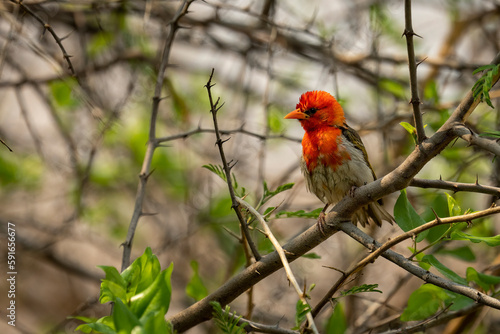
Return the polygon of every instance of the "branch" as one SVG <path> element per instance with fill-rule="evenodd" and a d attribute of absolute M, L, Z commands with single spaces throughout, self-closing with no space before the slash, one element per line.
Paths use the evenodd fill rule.
<path fill-rule="evenodd" d="M 426 332 L 427 329 L 449 322 L 454 319 L 458 318 L 476 311 L 484 306 L 480 304 L 473 304 L 469 306 L 454 312 L 449 312 L 445 314 L 440 314 L 435 316 L 429 320 L 425 320 L 416 324 L 401 328 L 393 330 L 388 330 L 379 334 L 407 334 L 419 332 Z"/>
<path fill-rule="evenodd" d="M 452 129 L 455 124 L 463 123 L 479 102 L 474 100 L 470 91 L 450 117 L 437 132 L 417 146 L 401 165 L 384 177 L 361 187 L 357 188 L 354 196 L 347 196 L 337 203 L 333 209 L 336 213 L 330 212 L 326 218 L 327 225 L 323 227 L 323 234 L 315 225 L 287 243 L 282 247 L 288 255 L 287 260 L 291 262 L 312 249 L 337 232 L 337 226 L 340 222 L 349 220 L 351 214 L 363 206 L 377 199 L 404 188 L 408 185 L 416 174 L 433 158 L 438 154 L 455 138 Z M 282 267 L 277 251 L 265 256 L 260 260 L 233 277 L 222 286 L 210 295 L 168 319 L 177 331 L 182 332 L 210 318 L 212 309 L 209 301 L 216 301 L 223 305 L 229 303 L 252 286 Z M 500 63 L 500 53 L 499 53 L 492 63 Z"/>
<path fill-rule="evenodd" d="M 500 196 L 500 187 L 487 186 L 481 185 L 477 182 L 474 184 L 463 183 L 439 180 L 433 180 L 419 179 L 415 178 L 410 182 L 409 186 L 417 187 L 422 188 L 434 188 L 441 189 L 450 190 L 454 192 L 464 191 L 478 193 L 482 193 L 495 196 Z"/>
<path fill-rule="evenodd" d="M 221 139 L 217 119 L 217 112 L 222 108 L 223 104 L 218 107 L 219 99 L 214 103 L 211 93 L 211 87 L 216 84 L 211 83 L 214 73 L 214 69 L 213 68 L 206 86 L 211 108 L 210 112 L 212 113 L 215 132 L 217 138 L 216 143 L 218 147 L 222 162 L 230 195 L 232 202 L 232 208 L 236 213 L 246 240 L 257 262 L 261 257 L 256 247 L 251 238 L 247 224 L 242 215 L 235 195 L 231 177 L 231 168 L 228 163 L 223 149 L 223 145 L 224 141 Z"/>
<path fill-rule="evenodd" d="M 18 5 L 27 13 L 31 16 L 43 26 L 44 31 L 42 35 L 47 31 L 51 34 L 54 39 L 59 47 L 63 55 L 63 57 L 66 61 L 68 65 L 68 68 L 73 76 L 76 77 L 76 72 L 70 60 L 72 56 L 68 54 L 64 47 L 62 43 L 62 39 L 58 37 L 58 36 L 50 24 L 46 23 L 39 15 L 34 12 L 20 0 L 9 0 Z"/>
<path fill-rule="evenodd" d="M 413 36 L 419 36 L 414 33 L 412 26 L 411 5 L 411 0 L 405 0 L 405 29 L 403 34 L 406 38 L 410 79 L 411 97 L 410 103 L 412 104 L 415 125 L 417 137 L 417 143 L 420 144 L 426 137 L 421 114 L 420 107 L 421 102 L 419 98 L 417 80 L 417 65 L 415 55 L 413 40 Z"/>
<path fill-rule="evenodd" d="M 263 227 L 265 234 L 269 239 L 278 253 L 286 273 L 288 279 L 295 289 L 300 299 L 304 304 L 309 305 L 305 297 L 305 291 L 302 291 L 291 269 L 286 256 L 285 252 L 281 246 L 279 242 L 274 236 L 262 215 L 250 205 L 246 202 L 239 198 L 236 198 L 238 203 L 246 207 L 252 215 L 257 218 Z M 307 314 L 307 319 L 310 326 L 314 333 L 319 333 L 313 319 L 313 316 L 310 311 Z"/>
<path fill-rule="evenodd" d="M 146 151 L 139 177 L 139 183 L 135 201 L 134 210 L 131 219 L 126 239 L 122 244 L 123 248 L 122 264 L 121 269 L 122 271 L 128 267 L 130 262 L 132 242 L 139 219 L 143 214 L 142 210 L 144 199 L 147 180 L 151 172 L 151 164 L 154 152 L 158 144 L 156 137 L 156 123 L 161 94 L 170 52 L 173 41 L 176 33 L 179 28 L 178 22 L 182 16 L 186 15 L 189 5 L 195 0 L 185 0 L 181 5 L 170 24 L 170 29 L 167 36 L 157 77 L 152 107 L 148 142 Z"/>
<path fill-rule="evenodd" d="M 363 245 L 369 249 L 372 252 L 348 270 L 342 276 L 315 307 L 312 312 L 315 317 L 329 301 L 338 290 L 347 280 L 351 276 L 363 269 L 367 265 L 374 262 L 384 252 L 403 241 L 413 237 L 424 231 L 436 226 L 464 222 L 469 222 L 473 220 L 495 214 L 500 213 L 500 206 L 469 214 L 444 218 L 437 218 L 434 220 L 404 233 L 386 242 L 375 249 L 372 245 L 363 243 Z M 354 239 L 358 240 L 358 236 L 355 238 Z M 351 236 L 350 234 L 344 231 Z"/>
<path fill-rule="evenodd" d="M 442 288 L 465 296 L 470 298 L 478 303 L 483 304 L 500 310 L 500 300 L 496 299 L 477 290 L 442 278 L 416 265 L 398 253 L 386 248 L 392 244 L 392 240 L 387 243 L 382 245 L 349 222 L 343 222 L 338 225 L 339 229 L 364 246 L 380 255 L 399 266 L 408 272 L 428 283 L 430 283 Z M 412 237 L 403 235 L 399 237 L 403 240 Z M 420 226 L 421 229 L 427 224 Z M 378 250 L 382 248 L 383 252 Z"/>
<path fill-rule="evenodd" d="M 500 157 L 500 144 L 495 140 L 478 137 L 473 131 L 466 127 L 462 125 L 458 125 L 453 128 L 455 135 L 461 138 L 469 143 L 469 145 L 475 145 Z"/>

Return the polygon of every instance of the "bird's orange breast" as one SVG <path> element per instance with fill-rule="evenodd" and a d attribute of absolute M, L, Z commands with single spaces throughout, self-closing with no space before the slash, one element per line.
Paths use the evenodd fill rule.
<path fill-rule="evenodd" d="M 341 130 L 335 127 L 327 127 L 327 128 L 309 132 L 306 131 L 302 141 L 303 153 L 303 157 L 307 166 L 308 171 L 311 172 L 319 164 L 325 165 L 333 169 L 333 171 L 346 160 L 352 159 L 342 143 L 342 139 Z"/>

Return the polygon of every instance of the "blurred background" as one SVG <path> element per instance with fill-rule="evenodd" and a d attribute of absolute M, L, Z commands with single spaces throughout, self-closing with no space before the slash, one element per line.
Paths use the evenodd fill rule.
<path fill-rule="evenodd" d="M 157 124 L 157 137 L 166 137 L 162 147 L 155 150 L 143 211 L 149 214 L 140 219 L 132 249 L 134 259 L 149 245 L 165 268 L 173 261 L 173 299 L 168 317 L 195 302 L 183 291 L 194 273 L 190 262 L 197 261 L 201 278 L 210 293 L 245 266 L 245 256 L 239 241 L 228 232 L 240 233 L 225 182 L 202 166 L 220 163 L 205 84 L 215 68 L 213 94 L 224 102 L 217 119 L 227 141 L 223 147 L 229 160 L 238 161 L 233 171 L 240 187 L 245 187 L 248 202 L 256 205 L 263 193 L 263 181 L 271 189 L 293 181 L 294 187 L 278 196 L 265 206 L 279 206 L 278 211 L 310 211 L 323 206 L 314 195 L 307 193 L 298 167 L 302 132 L 299 122 L 283 119 L 306 90 L 325 90 L 335 95 L 344 107 L 349 125 L 360 132 L 377 176 L 383 176 L 401 163 L 414 147 L 413 139 L 399 123 L 412 121 L 404 23 L 403 1 L 274 1 L 210 1 L 194 1 L 182 19 L 171 50 Z M 109 313 L 109 306 L 97 303 L 102 272 L 96 265 L 121 266 L 122 247 L 131 218 L 149 131 L 155 80 L 170 22 L 182 1 L 53 1 L 35 0 L 22 2 L 31 13 L 14 1 L 0 3 L 0 137 L 14 152 L 0 145 L 0 176 L 1 268 L 6 268 L 6 222 L 16 225 L 16 291 L 17 321 L 15 329 L 0 321 L 1 333 L 70 333 L 81 323 L 66 317 L 73 315 L 99 317 Z M 413 1 L 413 29 L 422 38 L 415 38 L 420 94 L 428 136 L 438 129 L 477 80 L 472 70 L 491 61 L 500 49 L 499 23 L 500 2 L 492 0 Z M 423 283 L 381 258 L 351 284 L 378 283 L 383 294 L 372 293 L 342 301 L 347 323 L 359 333 L 387 323 L 402 312 L 410 293 Z M 431 179 L 500 185 L 499 161 L 459 140 L 424 167 L 417 177 Z M 367 251 L 339 233 L 313 250 L 319 258 L 300 258 L 291 266 L 302 285 L 317 284 L 311 295 L 314 305 L 341 275 L 328 267 L 345 269 Z M 291 328 L 297 297 L 281 270 L 253 287 L 254 321 Z M 409 188 L 408 195 L 417 212 L 432 220 L 431 207 L 442 216 L 449 215 L 443 190 Z M 489 247 L 478 245 L 468 262 L 449 255 L 441 260 L 462 274 L 467 266 L 486 268 L 494 263 L 496 255 Z M 271 218 L 270 227 L 283 244 L 315 223 L 315 219 Z M 469 119 L 469 126 L 479 133 L 500 128 L 499 112 L 482 103 Z M 496 199 L 486 195 L 459 193 L 453 195 L 463 209 L 485 209 Z M 490 333 L 499 314 L 492 311 L 470 324 L 477 333 Z M 476 234 L 499 234 L 498 218 L 475 225 Z M 401 232 L 395 225 L 367 231 L 382 241 Z M 232 309 L 245 316 L 249 310 L 247 293 L 232 303 Z M 0 280 L 1 317 L 6 319 L 7 281 Z M 70 56 L 73 74 L 55 38 L 42 25 L 49 24 Z M 263 254 L 273 249 L 257 230 L 252 232 Z M 209 322 L 189 331 L 193 333 L 217 332 Z M 391 213 L 398 193 L 385 198 L 386 209 Z M 410 242 L 398 245 L 395 250 L 409 256 Z M 498 90 L 491 93 L 493 104 L 498 106 Z M 328 311 L 318 317 L 319 324 L 326 322 Z"/>

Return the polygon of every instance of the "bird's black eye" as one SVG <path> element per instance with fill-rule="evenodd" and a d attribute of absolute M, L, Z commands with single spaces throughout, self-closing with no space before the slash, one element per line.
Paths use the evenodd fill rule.
<path fill-rule="evenodd" d="M 318 109 L 314 107 L 310 108 L 305 111 L 305 115 L 306 114 L 310 116 L 314 114 Z"/>

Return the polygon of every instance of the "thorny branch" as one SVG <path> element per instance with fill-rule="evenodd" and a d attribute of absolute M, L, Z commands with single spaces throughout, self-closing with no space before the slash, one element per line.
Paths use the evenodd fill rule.
<path fill-rule="evenodd" d="M 408 61 L 410 78 L 411 98 L 410 102 L 412 105 L 417 138 L 417 143 L 420 144 L 426 137 L 420 107 L 421 102 L 419 97 L 417 75 L 417 66 L 414 48 L 413 37 L 418 35 L 414 33 L 412 25 L 411 4 L 411 0 L 405 0 L 405 28 L 403 34 L 406 38 L 408 57 Z"/>
<path fill-rule="evenodd" d="M 214 68 L 212 71 L 206 86 L 211 108 L 210 111 L 212 114 L 215 132 L 217 138 L 216 142 L 222 162 L 232 202 L 232 208 L 235 212 L 237 216 L 246 241 L 252 252 L 254 257 L 258 261 L 261 257 L 251 237 L 248 226 L 240 210 L 238 201 L 237 200 L 232 183 L 231 172 L 231 168 L 235 165 L 230 165 L 227 160 L 223 148 L 224 141 L 221 139 L 217 119 L 217 112 L 221 109 L 223 105 L 219 105 L 219 98 L 214 103 L 210 88 L 213 87 L 212 80 L 214 73 Z"/>
<path fill-rule="evenodd" d="M 347 196 L 337 203 L 325 219 L 327 223 L 322 233 L 315 225 L 283 246 L 288 255 L 288 261 L 291 262 L 315 247 L 335 233 L 340 229 L 359 242 L 372 249 L 374 244 L 377 249 L 381 246 L 372 238 L 363 233 L 352 224 L 343 222 L 350 221 L 350 215 L 361 207 L 388 194 L 405 188 L 419 171 L 434 157 L 446 148 L 449 143 L 457 137 L 451 131 L 456 124 L 463 124 L 478 104 L 479 100 L 475 100 L 470 91 L 449 118 L 436 133 L 422 141 L 396 169 L 382 178 L 358 188 L 353 196 Z M 273 252 L 233 277 L 217 290 L 210 295 L 168 319 L 177 331 L 183 331 L 211 318 L 211 312 L 210 301 L 217 301 L 222 305 L 226 305 L 249 288 L 283 266 L 277 252 Z M 421 279 L 448 290 L 470 297 L 480 303 L 500 309 L 500 301 L 473 289 L 448 281 L 430 273 L 415 265 L 399 254 L 387 249 L 382 255 Z M 491 62 L 495 64 L 500 63 L 500 54 Z"/>
<path fill-rule="evenodd" d="M 158 113 L 159 104 L 161 100 L 161 94 L 166 71 L 172 44 L 179 26 L 178 22 L 187 12 L 190 5 L 194 0 L 185 0 L 180 6 L 176 14 L 170 24 L 170 29 L 165 41 L 160 66 L 157 77 L 151 113 L 149 135 L 146 151 L 139 177 L 139 183 L 136 196 L 133 214 L 132 215 L 126 239 L 122 245 L 123 249 L 122 263 L 121 270 L 126 269 L 130 263 L 132 243 L 139 219 L 143 215 L 142 211 L 147 181 L 151 173 L 151 164 L 153 157 L 154 151 L 158 146 L 158 142 L 156 136 L 156 124 Z"/>

